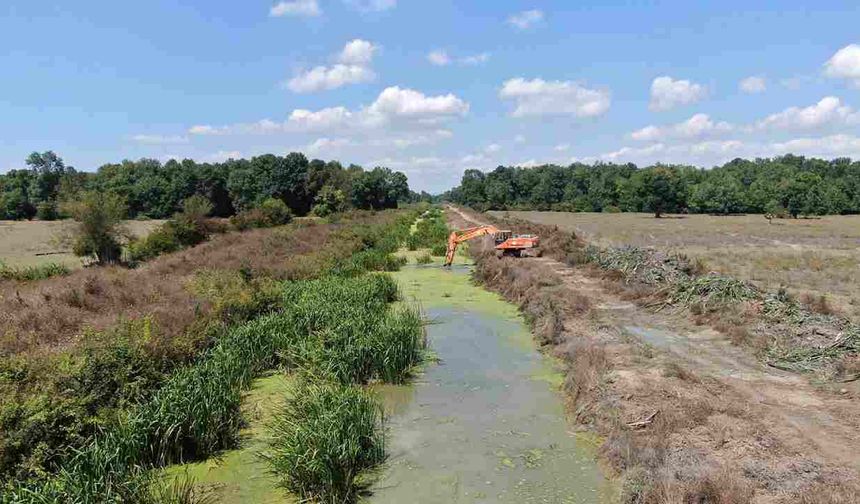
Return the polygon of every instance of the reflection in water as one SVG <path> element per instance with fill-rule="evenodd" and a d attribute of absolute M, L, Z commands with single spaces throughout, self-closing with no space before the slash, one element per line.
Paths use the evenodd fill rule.
<path fill-rule="evenodd" d="M 387 386 L 377 388 L 386 406 L 390 421 L 389 462 L 380 481 L 374 487 L 371 502 L 390 503 L 514 502 L 519 503 L 583 503 L 606 502 L 611 499 L 612 489 L 598 469 L 589 443 L 580 441 L 569 433 L 560 397 L 545 380 L 549 364 L 534 348 L 526 348 L 521 343 L 525 328 L 521 323 L 478 312 L 451 308 L 430 310 L 428 315 L 439 323 L 427 327 L 430 343 L 441 362 L 429 366 L 413 386 Z"/>

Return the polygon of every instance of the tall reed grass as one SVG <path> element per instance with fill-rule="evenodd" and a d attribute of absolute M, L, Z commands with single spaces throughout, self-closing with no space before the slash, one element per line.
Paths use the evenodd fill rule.
<path fill-rule="evenodd" d="M 301 380 L 292 392 L 292 396 L 270 427 L 271 441 L 267 452 L 263 455 L 269 463 L 272 471 L 278 476 L 280 485 L 307 501 L 336 504 L 354 501 L 362 487 L 361 473 L 385 460 L 384 443 L 383 412 L 381 407 L 370 393 L 356 386 L 313 380 Z"/>

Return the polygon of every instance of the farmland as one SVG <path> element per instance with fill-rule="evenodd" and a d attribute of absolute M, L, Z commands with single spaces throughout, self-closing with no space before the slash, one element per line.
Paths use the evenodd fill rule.
<path fill-rule="evenodd" d="M 62 238 L 69 234 L 73 222 L 68 220 L 52 221 L 11 221 L 1 220 L 0 225 L 0 262 L 12 267 L 24 267 L 50 263 L 58 263 L 73 269 L 83 266 L 82 260 L 72 253 L 69 246 L 62 243 Z M 164 220 L 129 220 L 124 224 L 129 233 L 137 237 L 144 237 Z"/>
<path fill-rule="evenodd" d="M 587 240 L 602 245 L 630 245 L 652 247 L 666 251 L 677 251 L 702 261 L 705 269 L 717 271 L 744 280 L 748 280 L 767 290 L 777 290 L 781 285 L 800 298 L 824 296 L 835 309 L 853 317 L 860 315 L 860 216 L 829 216 L 813 219 L 775 219 L 770 223 L 760 215 L 724 216 L 696 215 L 677 215 L 655 220 L 653 214 L 629 213 L 570 213 L 560 212 L 490 212 L 496 216 L 506 215 L 575 232 Z"/>

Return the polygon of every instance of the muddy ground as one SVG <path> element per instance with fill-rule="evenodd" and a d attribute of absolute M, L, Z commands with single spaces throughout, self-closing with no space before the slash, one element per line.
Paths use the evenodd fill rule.
<path fill-rule="evenodd" d="M 481 251 L 489 244 L 473 242 L 472 250 L 478 258 L 477 279 L 521 306 L 546 350 L 562 358 L 568 365 L 565 386 L 573 418 L 579 425 L 604 436 L 600 457 L 622 480 L 624 503 L 839 503 L 860 502 L 860 407 L 853 391 L 845 389 L 834 392 L 810 383 L 806 377 L 765 366 L 713 328 L 695 325 L 687 313 L 664 311 L 658 313 L 629 301 L 624 289 L 602 271 L 587 265 L 571 266 L 552 257 L 500 260 Z M 485 217 L 450 208 L 449 218 L 453 228 L 485 223 Z"/>

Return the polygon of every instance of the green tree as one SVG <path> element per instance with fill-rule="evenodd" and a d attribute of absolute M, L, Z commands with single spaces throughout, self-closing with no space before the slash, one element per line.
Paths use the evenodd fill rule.
<path fill-rule="evenodd" d="M 99 264 L 109 264 L 119 262 L 121 255 L 121 242 L 130 236 L 122 224 L 127 210 L 126 204 L 119 195 L 95 191 L 84 193 L 81 200 L 75 202 L 67 203 L 65 211 L 76 221 L 77 225 L 73 233 L 73 252 L 80 257 L 94 256 Z"/>
<path fill-rule="evenodd" d="M 331 214 L 341 212 L 345 210 L 347 206 L 346 195 L 339 189 L 326 185 L 318 193 L 315 199 L 315 204 L 313 208 L 313 214 L 322 217 L 327 216 Z"/>

